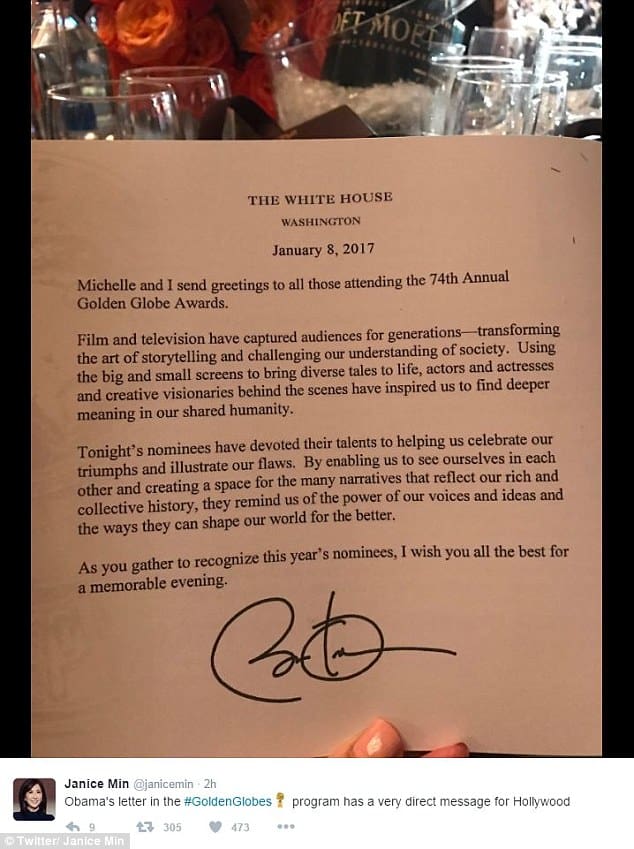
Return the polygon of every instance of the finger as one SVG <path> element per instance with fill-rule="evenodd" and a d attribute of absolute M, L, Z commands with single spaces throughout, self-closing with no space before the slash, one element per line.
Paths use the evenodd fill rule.
<path fill-rule="evenodd" d="M 458 758 L 469 757 L 469 749 L 463 742 L 435 749 L 422 756 L 428 758 Z"/>
<path fill-rule="evenodd" d="M 373 723 L 356 736 L 335 747 L 328 757 L 335 758 L 379 758 L 402 757 L 404 748 L 402 740 L 399 733 L 392 725 L 381 718 L 377 718 Z"/>

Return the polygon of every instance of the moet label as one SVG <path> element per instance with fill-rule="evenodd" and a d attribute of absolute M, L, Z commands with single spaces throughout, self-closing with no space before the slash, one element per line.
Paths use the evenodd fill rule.
<path fill-rule="evenodd" d="M 367 87 L 376 84 L 389 84 L 400 80 L 424 82 L 429 68 L 429 57 L 433 47 L 450 41 L 456 4 L 448 0 L 419 0 L 398 4 L 390 0 L 342 0 L 333 24 L 332 43 L 327 52 L 322 71 L 322 78 L 342 85 Z"/>

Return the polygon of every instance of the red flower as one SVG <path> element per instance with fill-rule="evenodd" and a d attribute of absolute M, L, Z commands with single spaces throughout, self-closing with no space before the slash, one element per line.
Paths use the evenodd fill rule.
<path fill-rule="evenodd" d="M 107 6 L 103 5 L 98 13 L 97 19 L 98 25 L 98 35 L 109 51 L 116 51 L 118 47 L 118 43 L 116 22 L 115 9 Z"/>
<path fill-rule="evenodd" d="M 248 0 L 252 18 L 249 30 L 243 42 L 240 46 L 244 50 L 255 53 L 262 53 L 265 40 L 296 17 L 297 12 L 295 0 Z"/>
<path fill-rule="evenodd" d="M 328 37 L 333 31 L 334 20 L 339 7 L 339 0 L 321 0 L 321 2 L 314 3 L 306 14 L 305 23 L 306 33 L 310 39 L 319 39 Z"/>
<path fill-rule="evenodd" d="M 317 77 L 328 49 L 328 38 L 333 31 L 335 18 L 339 5 L 339 0 L 323 0 L 315 3 L 305 16 L 305 33 L 312 43 L 312 53 L 318 65 L 312 72 Z"/>
<path fill-rule="evenodd" d="M 117 79 L 121 71 L 131 67 L 148 67 L 152 65 L 182 65 L 220 68 L 228 75 L 232 94 L 249 97 L 275 119 L 277 114 L 274 99 L 269 65 L 263 53 L 264 44 L 271 35 L 301 14 L 304 22 L 303 34 L 313 41 L 313 51 L 307 51 L 307 72 L 317 74 L 326 49 L 339 0 L 242 0 L 249 8 L 251 26 L 240 44 L 238 34 L 228 30 L 232 25 L 229 16 L 225 20 L 218 0 L 92 0 L 98 6 L 98 33 L 108 50 L 111 75 Z"/>
<path fill-rule="evenodd" d="M 115 51 L 109 51 L 108 61 L 109 59 L 109 71 L 112 79 L 119 79 L 122 72 L 133 67 L 132 63 L 121 54 Z"/>
<path fill-rule="evenodd" d="M 225 26 L 222 20 L 215 12 L 192 22 L 189 27 L 187 42 L 187 54 L 184 64 L 211 67 L 219 67 L 226 70 L 234 64 L 233 48 Z"/>
<path fill-rule="evenodd" d="M 215 7 L 215 0 L 185 0 L 191 19 L 195 21 L 207 15 Z"/>
<path fill-rule="evenodd" d="M 264 109 L 272 118 L 276 118 L 277 112 L 272 91 L 272 84 L 267 59 L 260 54 L 251 58 L 247 63 L 242 73 L 233 82 L 233 94 L 247 96 Z"/>

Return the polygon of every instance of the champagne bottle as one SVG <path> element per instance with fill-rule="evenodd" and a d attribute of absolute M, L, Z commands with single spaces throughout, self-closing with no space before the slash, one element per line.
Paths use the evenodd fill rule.
<path fill-rule="evenodd" d="M 424 82 L 429 68 L 429 56 L 437 45 L 451 42 L 454 15 L 459 10 L 474 0 L 411 0 L 399 3 L 394 0 L 342 0 L 335 18 L 331 39 L 322 70 L 322 78 L 341 85 L 367 87 L 375 84 L 402 81 Z"/>

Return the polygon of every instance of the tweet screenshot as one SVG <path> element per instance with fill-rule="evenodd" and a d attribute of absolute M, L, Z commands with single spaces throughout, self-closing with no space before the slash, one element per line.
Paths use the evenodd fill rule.
<path fill-rule="evenodd" d="M 603 615 L 602 145 L 574 137 L 480 134 L 399 137 L 399 124 L 387 117 L 380 138 L 348 136 L 355 111 L 342 106 L 326 120 L 291 118 L 286 139 L 207 139 L 84 145 L 67 138 L 32 140 L 32 302 L 30 654 L 14 625 L 10 649 L 30 683 L 29 759 L 0 760 L 0 848 L 235 849 L 428 849 L 631 849 L 632 760 L 603 757 L 603 625 L 630 619 Z M 106 21 L 132 22 L 134 8 L 166 25 L 213 10 L 258 6 L 250 0 L 93 0 Z M 404 62 L 436 11 L 470 4 L 467 0 L 407 0 L 413 18 L 375 17 L 376 36 L 392 33 Z M 323 0 L 315 8 L 351 22 L 385 0 Z M 280 79 L 309 78 L 329 53 L 321 40 L 300 73 L 284 50 Z M 62 110 L 94 138 L 104 114 L 83 100 Z M 380 83 L 381 112 L 390 113 L 397 93 Z M 266 9 L 304 7 L 308 2 L 257 0 Z M 605 724 L 627 742 L 630 719 Z M 175 30 L 163 43 L 176 56 L 184 43 Z M 623 599 L 621 553 L 611 565 Z M 5 673 L 5 703 L 12 702 L 12 678 Z M 243 104 L 250 81 L 230 101 Z M 351 105 L 366 100 L 354 84 Z"/>
<path fill-rule="evenodd" d="M 352 758 L 276 759 L 6 759 L 2 764 L 0 847 L 113 847 L 143 849 L 178 847 L 284 847 L 341 846 L 346 840 L 395 841 L 397 846 L 457 846 L 508 847 L 509 841 L 514 847 L 619 846 L 630 828 L 626 820 L 633 768 L 630 759 L 591 758 L 433 759 L 408 757 L 371 763 Z"/>

